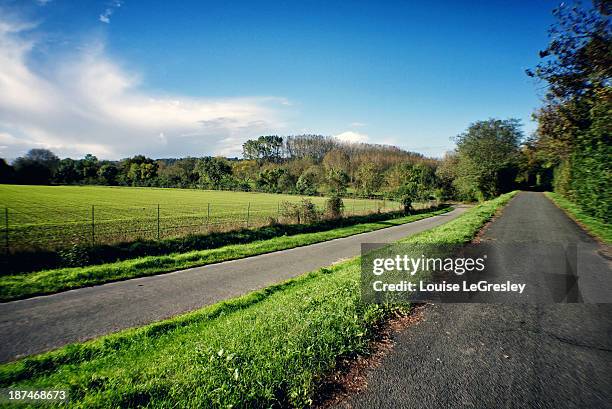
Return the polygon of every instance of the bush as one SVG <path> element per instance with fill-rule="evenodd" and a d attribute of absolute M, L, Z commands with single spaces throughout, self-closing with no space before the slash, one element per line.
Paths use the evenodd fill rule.
<path fill-rule="evenodd" d="M 300 205 L 303 217 L 304 223 L 314 223 L 318 221 L 320 216 L 319 212 L 316 208 L 316 205 L 309 199 L 302 199 Z"/>
<path fill-rule="evenodd" d="M 307 170 L 299 177 L 295 186 L 298 193 L 306 195 L 316 195 L 317 191 L 317 176 L 314 172 Z"/>
<path fill-rule="evenodd" d="M 331 219 L 337 219 L 342 217 L 344 208 L 344 204 L 342 198 L 337 195 L 333 195 L 326 201 L 325 210 L 327 216 Z"/>
<path fill-rule="evenodd" d="M 406 214 L 410 214 L 413 209 L 412 204 L 412 197 L 408 195 L 402 195 L 400 199 L 400 203 L 401 203 L 403 208 L 403 212 Z"/>
<path fill-rule="evenodd" d="M 301 220 L 300 219 L 300 208 L 299 204 L 285 201 L 280 203 L 280 212 L 281 216 L 285 219 L 285 221 L 297 223 L 299 224 Z"/>
<path fill-rule="evenodd" d="M 303 222 L 307 224 L 318 222 L 320 214 L 314 203 L 309 199 L 302 199 L 301 203 L 281 202 L 281 216 L 287 220 L 298 223 Z"/>

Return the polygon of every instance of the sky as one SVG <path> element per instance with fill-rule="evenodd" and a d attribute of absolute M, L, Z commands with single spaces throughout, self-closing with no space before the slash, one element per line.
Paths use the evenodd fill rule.
<path fill-rule="evenodd" d="M 334 136 L 346 141 L 389 144 L 437 158 L 455 147 L 452 138 L 477 120 L 512 117 L 522 119 L 526 135 L 536 128 L 530 115 L 540 105 L 544 87 L 523 73 L 538 63 L 538 52 L 547 45 L 547 29 L 553 21 L 551 11 L 559 2 L 542 0 L 504 1 L 264 1 L 0 0 L 0 157 L 13 159 L 33 148 L 49 148 L 61 157 L 80 157 L 89 152 L 102 159 L 117 159 L 141 153 L 156 158 L 214 155 L 240 156 L 242 142 L 266 134 L 288 135 L 310 133 Z"/>

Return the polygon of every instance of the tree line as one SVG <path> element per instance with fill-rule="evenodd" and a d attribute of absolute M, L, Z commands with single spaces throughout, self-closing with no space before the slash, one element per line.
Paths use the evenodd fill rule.
<path fill-rule="evenodd" d="M 612 3 L 602 0 L 593 2 L 592 8 L 563 3 L 553 11 L 557 21 L 549 30 L 550 43 L 540 53 L 541 62 L 533 69 L 527 70 L 527 74 L 545 83 L 547 87 L 544 104 L 534 115 L 538 123 L 537 132 L 524 144 L 524 159 L 527 165 L 524 177 L 547 188 L 551 188 L 577 204 L 588 214 L 608 223 L 612 220 L 612 171 L 611 166 L 612 160 L 612 30 L 610 20 Z"/>
<path fill-rule="evenodd" d="M 457 149 L 442 160 L 427 157 L 392 146 L 361 143 L 345 143 L 332 137 L 317 135 L 278 136 L 274 135 L 262 136 L 243 143 L 243 158 L 203 157 L 191 157 L 176 159 L 154 159 L 139 155 L 117 161 L 101 160 L 90 154 L 81 159 L 59 158 L 49 150 L 33 149 L 10 165 L 0 160 L 0 182 L 5 183 L 38 184 L 82 184 L 217 189 L 320 195 L 344 196 L 349 193 L 369 197 L 376 196 L 409 201 L 488 198 L 512 188 L 515 175 L 521 135 L 520 126 L 516 120 L 488 120 L 475 123 L 465 133 L 456 137 Z"/>
<path fill-rule="evenodd" d="M 563 5 L 554 10 L 557 22 L 550 30 L 550 43 L 540 54 L 542 62 L 526 73 L 547 83 L 545 103 L 533 116 L 538 122 L 537 131 L 528 137 L 524 137 L 519 120 L 493 118 L 474 122 L 462 133 L 453 138 L 457 147 L 440 159 L 430 158 L 392 146 L 361 143 L 348 143 L 323 135 L 261 136 L 244 142 L 242 158 L 194 157 L 175 159 L 154 159 L 139 155 L 118 161 L 100 160 L 91 154 L 79 159 L 60 159 L 48 150 L 34 149 L 10 164 L 0 159 L 0 182 L 31 184 L 89 184 L 242 190 L 309 195 L 342 196 L 348 194 L 383 197 L 408 202 L 432 199 L 483 200 L 517 188 L 545 190 L 553 189 L 577 203 L 593 216 L 609 222 L 612 213 L 610 192 L 612 173 L 610 168 L 612 117 L 612 38 L 609 19 L 611 3 L 596 0 L 591 8 Z"/>

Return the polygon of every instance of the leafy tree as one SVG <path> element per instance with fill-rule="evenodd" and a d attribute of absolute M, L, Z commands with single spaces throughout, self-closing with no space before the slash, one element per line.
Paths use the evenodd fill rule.
<path fill-rule="evenodd" d="M 357 174 L 357 185 L 360 193 L 366 196 L 370 196 L 375 193 L 379 190 L 382 184 L 383 180 L 380 170 L 377 166 L 372 163 L 365 163 L 359 167 Z"/>
<path fill-rule="evenodd" d="M 136 156 L 122 160 L 120 164 L 121 173 L 125 176 L 126 181 L 133 186 L 143 186 L 152 185 L 157 176 L 157 171 L 159 166 L 157 162 L 150 158 L 148 158 L 142 155 L 136 155 Z"/>
<path fill-rule="evenodd" d="M 60 161 L 54 177 L 54 179 L 57 183 L 68 184 L 77 183 L 82 180 L 82 176 L 81 172 L 77 168 L 77 163 L 74 159 L 66 158 Z"/>
<path fill-rule="evenodd" d="M 81 171 L 83 179 L 88 179 L 93 182 L 97 177 L 99 168 L 99 162 L 97 157 L 91 154 L 86 154 L 84 158 L 78 162 L 77 168 Z"/>
<path fill-rule="evenodd" d="M 549 29 L 550 42 L 546 48 L 539 53 L 542 60 L 534 70 L 528 69 L 527 74 L 545 81 L 549 84 L 548 93 L 548 100 L 567 101 L 579 96 L 591 96 L 595 90 L 610 86 L 610 80 L 612 76 L 612 31 L 610 21 L 611 6 L 609 2 L 602 0 L 595 3 L 597 7 L 585 9 L 577 5 L 572 6 L 564 3 L 552 11 L 558 22 Z"/>
<path fill-rule="evenodd" d="M 240 160 L 232 163 L 232 172 L 235 177 L 240 181 L 246 183 L 254 182 L 257 178 L 260 168 L 259 164 L 254 160 Z"/>
<path fill-rule="evenodd" d="M 200 177 L 196 170 L 197 159 L 189 157 L 169 162 L 159 161 L 158 177 L 160 186 L 167 187 L 193 188 L 197 186 L 197 183 Z"/>
<path fill-rule="evenodd" d="M 217 189 L 221 187 L 224 180 L 232 176 L 232 168 L 225 159 L 212 157 L 205 157 L 198 160 L 196 164 L 196 171 L 199 175 L 199 182 L 200 186 L 213 189 Z"/>
<path fill-rule="evenodd" d="M 274 168 L 269 168 L 265 169 L 260 173 L 256 182 L 257 188 L 263 191 L 273 193 L 281 193 L 282 191 L 279 181 L 280 181 L 282 176 L 288 172 L 285 168 L 277 167 Z"/>
<path fill-rule="evenodd" d="M 455 138 L 457 145 L 457 177 L 455 185 L 459 191 L 465 195 L 488 199 L 512 188 L 517 171 L 517 165 L 519 150 L 519 145 L 522 139 L 522 132 L 520 128 L 520 121 L 515 119 L 502 120 L 496 119 L 491 119 L 484 121 L 478 121 L 470 125 L 466 132 L 459 135 Z"/>
<path fill-rule="evenodd" d="M 117 177 L 119 173 L 118 167 L 114 163 L 108 162 L 101 165 L 98 171 L 98 176 L 100 180 L 104 185 L 108 185 L 112 186 L 117 184 Z"/>
<path fill-rule="evenodd" d="M 342 171 L 347 174 L 349 173 L 351 163 L 349 155 L 343 150 L 338 148 L 334 148 L 325 155 L 323 159 L 323 165 L 327 171 L 333 170 Z"/>
<path fill-rule="evenodd" d="M 408 195 L 414 200 L 427 200 L 438 187 L 438 183 L 434 168 L 430 166 L 420 163 L 414 164 L 408 162 L 395 165 L 386 173 L 385 182 L 386 189 L 392 197 L 399 198 L 404 195 Z"/>
<path fill-rule="evenodd" d="M 49 184 L 60 162 L 59 158 L 51 151 L 44 149 L 32 149 L 23 157 L 17 158 L 13 164 L 18 182 L 25 184 Z"/>
<path fill-rule="evenodd" d="M 330 168 L 327 172 L 326 179 L 329 190 L 332 194 L 342 195 L 346 194 L 349 182 L 349 175 L 343 170 L 339 168 Z"/>
<path fill-rule="evenodd" d="M 267 136 L 261 136 L 255 140 L 249 140 L 243 144 L 243 158 L 250 160 L 256 160 L 261 163 L 268 162 L 278 163 L 282 160 L 283 142 L 283 138 L 275 135 L 269 135 Z"/>
<path fill-rule="evenodd" d="M 0 159 L 0 183 L 9 183 L 13 182 L 14 178 L 14 171 L 13 167 L 8 164 L 7 163 L 5 159 L 1 158 Z"/>
<path fill-rule="evenodd" d="M 610 158 L 612 153 L 610 118 L 612 114 L 612 26 L 610 22 L 611 5 L 606 1 L 594 1 L 594 7 L 588 8 L 563 4 L 553 11 L 558 21 L 549 29 L 550 44 L 539 54 L 542 60 L 534 70 L 528 70 L 527 74 L 546 82 L 548 86 L 545 104 L 535 115 L 538 122 L 538 128 L 532 145 L 535 150 L 534 156 L 546 168 L 554 168 L 554 189 L 577 203 L 588 213 L 606 222 L 611 220 L 612 204 L 610 189 L 612 174 Z"/>
<path fill-rule="evenodd" d="M 298 193 L 306 195 L 315 195 L 317 192 L 317 188 L 319 181 L 319 173 L 317 168 L 313 166 L 304 171 L 297 181 L 296 186 Z"/>

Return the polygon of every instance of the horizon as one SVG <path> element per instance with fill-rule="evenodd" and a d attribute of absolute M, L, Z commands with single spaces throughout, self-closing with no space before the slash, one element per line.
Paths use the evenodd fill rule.
<path fill-rule="evenodd" d="M 159 158 L 213 156 L 240 157 L 242 142 L 263 135 L 319 134 L 333 136 L 342 141 L 389 145 L 430 157 L 440 157 L 455 146 L 451 138 L 465 130 L 473 122 L 490 118 L 519 118 L 526 136 L 536 128 L 530 117 L 539 104 L 541 88 L 523 72 L 538 62 L 538 51 L 545 47 L 555 1 L 525 4 L 511 9 L 502 2 L 483 5 L 387 3 L 383 6 L 367 2 L 327 4 L 235 3 L 230 9 L 214 3 L 185 2 L 177 4 L 94 1 L 73 3 L 57 0 L 33 0 L 29 2 L 0 1 L 0 156 L 12 160 L 33 148 L 48 148 L 61 157 L 81 157 L 88 153 L 113 161 L 138 154 Z"/>

